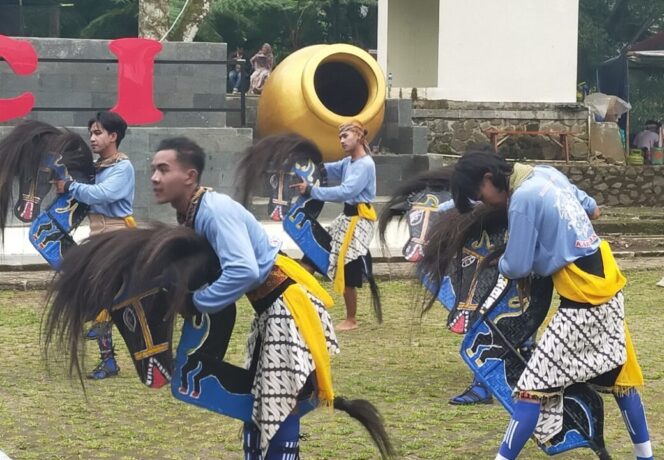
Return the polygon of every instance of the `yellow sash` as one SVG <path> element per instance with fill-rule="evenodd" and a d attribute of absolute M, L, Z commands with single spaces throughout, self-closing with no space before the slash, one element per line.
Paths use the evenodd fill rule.
<path fill-rule="evenodd" d="M 562 296 L 575 302 L 586 303 L 593 305 L 601 305 L 607 302 L 626 285 L 626 280 L 620 271 L 612 254 L 610 247 L 606 241 L 602 241 L 598 249 L 601 253 L 604 271 L 604 278 L 584 272 L 573 263 L 568 265 L 553 275 L 553 281 L 557 292 Z M 628 391 L 634 387 L 641 387 L 644 383 L 642 372 L 638 362 L 626 321 L 624 323 L 626 352 L 627 358 L 615 383 L 614 392 Z"/>
<path fill-rule="evenodd" d="M 345 272 L 344 274 L 345 258 L 346 254 L 354 233 L 355 227 L 360 218 L 364 218 L 371 221 L 377 221 L 377 216 L 375 210 L 371 204 L 363 203 L 359 203 L 357 206 L 359 215 L 351 217 L 350 223 L 338 254 L 337 263 L 337 267 L 333 284 L 335 292 L 343 294 L 345 287 Z"/>
<path fill-rule="evenodd" d="M 275 265 L 281 269 L 284 273 L 296 283 L 288 287 L 283 294 L 286 305 L 292 316 L 312 356 L 316 369 L 316 378 L 318 394 L 321 405 L 330 406 L 334 400 L 334 392 L 332 383 L 330 359 L 325 336 L 319 315 L 309 297 L 307 291 L 322 301 L 326 308 L 333 306 L 333 299 L 320 285 L 317 280 L 298 263 L 290 258 L 278 254 Z"/>
<path fill-rule="evenodd" d="M 618 393 L 625 390 L 629 391 L 632 387 L 643 387 L 644 383 L 643 375 L 639 364 L 636 355 L 626 321 L 624 322 L 625 332 L 626 352 L 627 356 L 626 361 L 623 366 L 620 373 L 616 379 L 614 391 Z"/>
<path fill-rule="evenodd" d="M 602 240 L 598 249 L 601 253 L 605 277 L 600 277 L 583 271 L 573 263 L 567 265 L 552 275 L 554 285 L 556 290 L 561 296 L 573 301 L 581 303 L 588 303 L 592 305 L 601 305 L 609 301 L 619 291 L 625 286 L 626 280 L 620 271 L 617 265 L 607 242 Z"/>

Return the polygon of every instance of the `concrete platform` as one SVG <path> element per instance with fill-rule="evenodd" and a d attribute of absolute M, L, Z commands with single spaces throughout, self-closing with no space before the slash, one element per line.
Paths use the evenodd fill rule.
<path fill-rule="evenodd" d="M 48 268 L 44 261 L 29 242 L 27 227 L 9 227 L 5 232 L 4 245 L 0 246 L 0 271 L 9 271 L 20 270 L 24 271 L 41 270 Z M 370 249 L 375 258 L 382 260 L 389 258 L 401 258 L 401 250 L 408 238 L 408 231 L 405 224 L 398 225 L 394 223 L 388 227 L 388 246 L 386 252 L 381 247 L 378 237 L 374 236 Z M 280 222 L 266 221 L 261 221 L 267 232 L 271 238 L 276 238 L 282 241 L 282 250 L 291 257 L 300 258 L 302 253 L 290 237 L 286 235 Z M 75 231 L 74 238 L 79 243 L 89 235 L 89 226 L 81 226 Z M 322 225 L 328 225 L 332 219 L 321 220 Z"/>

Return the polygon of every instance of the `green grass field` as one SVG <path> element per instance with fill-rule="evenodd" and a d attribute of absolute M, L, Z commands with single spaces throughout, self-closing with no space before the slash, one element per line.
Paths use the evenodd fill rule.
<path fill-rule="evenodd" d="M 50 362 L 48 370 L 40 353 L 39 333 L 43 307 L 43 292 L 0 291 L 0 449 L 15 459 L 88 458 L 151 459 L 241 459 L 240 422 L 174 400 L 166 388 L 155 391 L 143 386 L 137 377 L 124 344 L 115 337 L 121 370 L 120 376 L 104 381 L 86 383 L 87 400 L 77 380 L 67 378 L 62 360 Z M 421 322 L 414 306 L 417 301 L 413 283 L 405 281 L 382 282 L 385 323 L 378 327 L 369 316 L 367 290 L 363 292 L 362 328 L 339 335 L 342 352 L 333 359 L 335 390 L 340 396 L 368 398 L 380 408 L 400 459 L 493 459 L 509 418 L 502 406 L 455 407 L 447 403 L 448 398 L 464 389 L 472 377 L 457 352 L 460 338 L 444 329 L 445 314 L 441 308 L 434 309 Z M 664 290 L 654 286 L 662 274 L 658 271 L 630 271 L 626 293 L 628 322 L 647 381 L 643 394 L 656 455 L 664 439 L 664 340 L 662 330 Z M 342 413 L 319 410 L 303 419 L 302 431 L 307 435 L 300 448 L 303 459 L 377 459 L 376 452 L 362 428 Z M 633 459 L 630 442 L 612 397 L 606 397 L 605 439 L 614 459 Z M 240 362 L 251 313 L 250 307 L 243 301 L 230 352 L 235 363 Z M 521 457 L 527 459 L 547 458 L 531 442 Z M 595 457 L 588 449 L 557 457 L 567 459 L 591 459 Z M 96 346 L 88 346 L 87 368 L 96 364 Z M 343 317 L 343 302 L 339 299 L 331 314 L 337 321 Z"/>

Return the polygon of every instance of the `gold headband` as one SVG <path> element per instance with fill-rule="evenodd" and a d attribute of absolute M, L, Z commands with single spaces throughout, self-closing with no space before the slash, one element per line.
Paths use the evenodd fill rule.
<path fill-rule="evenodd" d="M 362 124 L 362 123 L 357 120 L 352 120 L 348 122 L 342 123 L 339 127 L 339 134 L 348 131 L 353 131 L 357 133 L 359 137 L 363 138 L 369 135 L 367 131 Z"/>

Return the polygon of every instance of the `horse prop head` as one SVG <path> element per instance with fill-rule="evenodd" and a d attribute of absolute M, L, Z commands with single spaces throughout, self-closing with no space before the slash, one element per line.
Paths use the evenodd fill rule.
<path fill-rule="evenodd" d="M 76 371 L 80 378 L 82 357 L 80 343 L 86 322 L 95 319 L 102 310 L 107 310 L 126 343 L 140 380 L 151 388 L 158 388 L 168 384 L 172 376 L 174 362 L 172 349 L 174 322 L 178 314 L 192 316 L 191 292 L 219 276 L 219 262 L 208 242 L 190 229 L 181 227 L 156 226 L 152 228 L 119 230 L 90 237 L 85 244 L 73 247 L 63 257 L 61 268 L 49 290 L 49 303 L 45 320 L 45 350 L 54 342 L 66 351 L 70 358 L 70 373 Z"/>
<path fill-rule="evenodd" d="M 270 198 L 268 204 L 268 214 L 273 221 L 283 221 L 289 210 L 294 200 L 300 196 L 292 186 L 303 181 L 313 186 L 323 185 L 326 183 L 325 174 L 325 170 L 321 163 L 317 164 L 310 158 L 301 158 L 296 160 L 291 169 L 287 171 L 281 170 L 276 170 L 268 171 L 269 177 L 269 186 Z"/>
<path fill-rule="evenodd" d="M 432 224 L 432 220 L 436 215 L 439 205 L 452 198 L 449 189 L 449 181 L 452 171 L 452 167 L 444 167 L 436 170 L 427 171 L 401 183 L 393 193 L 391 198 L 386 205 L 379 218 L 378 231 L 384 251 L 387 246 L 386 238 L 387 234 L 387 228 L 393 217 L 401 220 L 405 218 L 409 233 L 409 237 L 402 250 L 402 254 L 408 262 L 417 262 L 422 259 L 427 241 L 427 234 Z"/>
<path fill-rule="evenodd" d="M 251 206 L 251 199 L 256 187 L 264 187 L 258 192 L 266 192 L 269 196 L 268 213 L 273 221 L 283 221 L 293 202 L 300 195 L 290 186 L 304 181 L 312 185 L 324 184 L 326 180 L 322 159 L 322 155 L 314 143 L 303 137 L 295 134 L 282 134 L 265 137 L 246 150 L 243 157 L 238 166 L 236 173 L 237 200 L 247 207 Z M 257 181 L 256 177 L 265 177 L 267 181 L 267 188 L 261 181 Z"/>
<path fill-rule="evenodd" d="M 13 200 L 13 180 L 18 179 L 19 194 L 13 207 L 14 215 L 23 222 L 32 222 L 40 213 L 43 200 L 52 188 L 52 182 L 56 180 L 67 180 L 72 178 L 80 182 L 89 183 L 93 181 L 95 172 L 91 150 L 80 136 L 70 131 L 62 131 L 46 123 L 31 120 L 22 123 L 16 127 L 0 141 L 0 232 L 5 230 L 8 208 Z"/>
<path fill-rule="evenodd" d="M 403 248 L 402 253 L 405 259 L 410 262 L 416 263 L 423 257 L 427 234 L 432 219 L 437 212 L 440 204 L 452 198 L 450 194 L 447 190 L 431 190 L 427 188 L 423 191 L 415 194 L 408 198 L 408 209 L 406 212 L 406 221 L 408 228 L 409 236 L 408 240 Z"/>
<path fill-rule="evenodd" d="M 169 307 L 168 298 L 164 289 L 157 284 L 153 288 L 139 290 L 143 292 L 131 294 L 122 294 L 114 305 L 110 307 L 110 314 L 113 322 L 121 334 L 131 355 L 135 367 L 141 381 L 150 388 L 160 388 L 170 382 L 173 364 L 172 341 L 174 321 L 169 320 Z"/>

